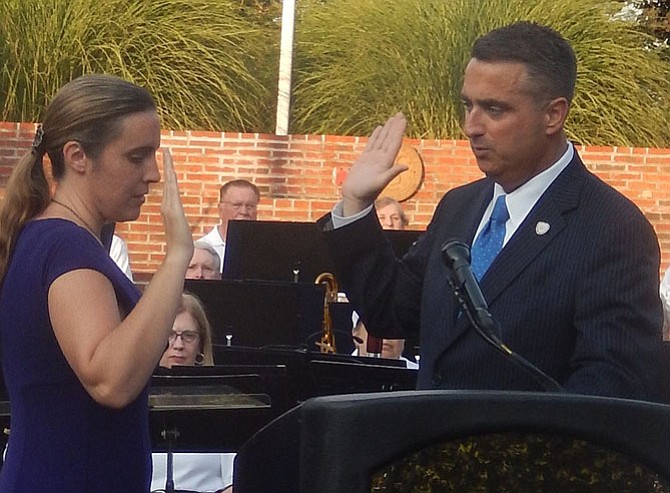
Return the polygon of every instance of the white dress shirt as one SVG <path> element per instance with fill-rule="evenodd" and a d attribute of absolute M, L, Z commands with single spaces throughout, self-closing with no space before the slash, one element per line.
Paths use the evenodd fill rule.
<path fill-rule="evenodd" d="M 109 254 L 112 259 L 131 281 L 133 281 L 133 275 L 130 267 L 128 251 L 125 242 L 119 237 L 117 235 L 113 235 L 111 244 Z"/>
<path fill-rule="evenodd" d="M 203 492 L 214 492 L 225 488 L 233 484 L 233 467 L 234 453 L 173 453 L 173 478 L 175 490 L 185 490 Z M 152 453 L 153 470 L 151 486 L 151 491 L 164 490 L 166 485 L 167 463 L 167 453 Z"/>
<path fill-rule="evenodd" d="M 505 200 L 510 217 L 506 223 L 506 232 L 503 244 L 503 248 L 541 197 L 553 182 L 568 165 L 574 157 L 574 148 L 572 144 L 568 143 L 566 151 L 554 164 L 507 195 Z M 505 193 L 501 185 L 495 182 L 493 196 L 481 219 L 475 238 L 477 237 L 488 221 L 492 213 L 497 198 Z"/>
<path fill-rule="evenodd" d="M 664 276 L 660 285 L 660 297 L 662 302 L 664 315 L 663 332 L 663 336 L 665 340 L 670 340 L 670 267 L 666 272 Z"/>
<path fill-rule="evenodd" d="M 204 241 L 212 246 L 216 250 L 219 255 L 220 261 L 220 272 L 223 273 L 224 262 L 225 248 L 225 242 L 222 238 L 219 232 L 218 225 L 217 225 L 208 233 L 197 241 Z"/>

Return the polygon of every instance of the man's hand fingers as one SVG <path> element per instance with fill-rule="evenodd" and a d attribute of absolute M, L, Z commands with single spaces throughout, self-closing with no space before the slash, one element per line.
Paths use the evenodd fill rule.
<path fill-rule="evenodd" d="M 387 184 L 399 175 L 409 169 L 408 165 L 399 164 L 394 166 L 388 170 L 384 174 L 384 178 Z"/>

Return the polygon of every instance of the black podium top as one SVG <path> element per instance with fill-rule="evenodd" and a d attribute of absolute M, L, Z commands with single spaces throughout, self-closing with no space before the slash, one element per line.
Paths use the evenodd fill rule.
<path fill-rule="evenodd" d="M 670 406 L 647 402 L 560 393 L 461 391 L 416 391 L 320 397 L 308 400 L 256 434 L 238 452 L 235 469 L 235 493 L 258 493 L 266 491 L 294 491 L 300 493 L 364 493 L 376 489 L 392 492 L 404 492 L 413 487 L 418 491 L 561 491 L 565 493 L 668 491 L 670 476 Z"/>

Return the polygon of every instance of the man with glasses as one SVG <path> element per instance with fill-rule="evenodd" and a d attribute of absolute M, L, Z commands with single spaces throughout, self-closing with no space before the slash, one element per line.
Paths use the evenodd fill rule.
<path fill-rule="evenodd" d="M 216 226 L 206 235 L 199 239 L 213 246 L 219 255 L 220 261 L 220 273 L 223 269 L 223 263 L 225 252 L 225 241 L 227 233 L 228 223 L 231 220 L 257 220 L 257 208 L 260 198 L 260 193 L 257 187 L 249 181 L 240 179 L 227 182 L 220 188 L 220 200 L 218 209 L 219 213 L 220 223 Z"/>

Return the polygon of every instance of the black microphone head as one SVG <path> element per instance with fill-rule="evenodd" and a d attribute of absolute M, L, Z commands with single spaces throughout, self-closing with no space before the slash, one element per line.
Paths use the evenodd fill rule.
<path fill-rule="evenodd" d="M 441 251 L 443 260 L 448 268 L 452 269 L 457 268 L 463 263 L 468 264 L 470 263 L 470 249 L 468 245 L 457 239 L 449 239 L 443 245 Z"/>

